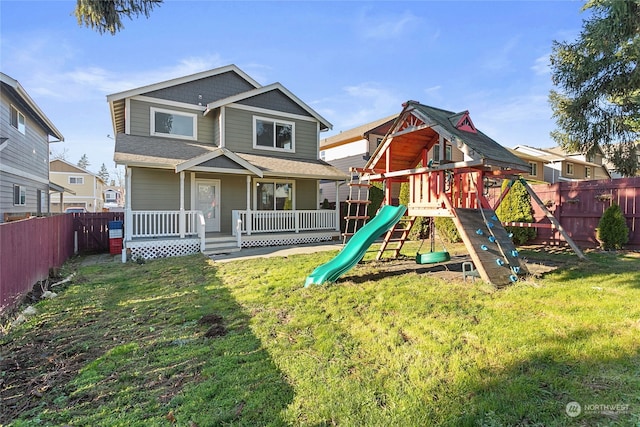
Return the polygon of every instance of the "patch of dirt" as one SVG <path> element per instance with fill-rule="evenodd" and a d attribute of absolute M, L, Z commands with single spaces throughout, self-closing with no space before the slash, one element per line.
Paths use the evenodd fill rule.
<path fill-rule="evenodd" d="M 198 323 L 202 325 L 210 325 L 210 327 L 204 335 L 207 338 L 214 338 L 224 336 L 226 335 L 227 331 L 223 323 L 223 318 L 216 314 L 208 314 L 199 319 Z"/>

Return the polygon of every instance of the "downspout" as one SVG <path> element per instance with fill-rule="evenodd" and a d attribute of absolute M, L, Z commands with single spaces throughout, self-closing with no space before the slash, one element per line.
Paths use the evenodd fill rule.
<path fill-rule="evenodd" d="M 245 221 L 246 221 L 245 227 L 247 235 L 251 235 L 251 227 L 252 221 L 251 214 L 252 216 L 251 210 L 251 206 L 250 202 L 252 189 L 251 184 L 251 176 L 247 174 L 246 181 L 246 217 Z"/>
<path fill-rule="evenodd" d="M 129 167 L 125 167 L 125 224 L 124 228 L 125 232 L 125 236 L 121 259 L 122 263 L 126 263 L 127 259 L 126 250 L 126 244 L 132 240 L 133 228 L 133 219 L 131 199 L 131 179 L 132 169 Z"/>

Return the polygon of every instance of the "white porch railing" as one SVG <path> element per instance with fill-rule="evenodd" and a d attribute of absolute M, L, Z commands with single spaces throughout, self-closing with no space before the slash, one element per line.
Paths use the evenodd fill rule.
<path fill-rule="evenodd" d="M 335 210 L 306 210 L 284 211 L 257 211 L 233 210 L 233 224 L 238 224 L 238 220 L 241 220 L 240 227 L 234 227 L 233 235 L 237 234 L 236 228 L 240 228 L 241 232 L 248 235 L 255 233 L 294 232 L 309 231 L 332 230 L 339 230 L 338 217 Z"/>
<path fill-rule="evenodd" d="M 201 211 L 131 211 L 131 217 L 127 224 L 128 228 L 127 235 L 131 238 L 177 237 L 194 236 L 204 235 L 204 228 L 201 224 L 200 216 L 202 216 Z"/>

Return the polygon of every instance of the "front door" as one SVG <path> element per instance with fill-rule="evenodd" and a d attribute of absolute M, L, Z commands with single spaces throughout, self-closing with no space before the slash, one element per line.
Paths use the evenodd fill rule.
<path fill-rule="evenodd" d="M 195 209 L 202 211 L 205 219 L 205 232 L 220 232 L 220 180 L 196 180 Z"/>

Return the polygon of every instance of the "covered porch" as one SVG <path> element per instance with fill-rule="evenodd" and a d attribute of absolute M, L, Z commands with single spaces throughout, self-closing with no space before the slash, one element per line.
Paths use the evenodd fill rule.
<path fill-rule="evenodd" d="M 319 180 L 334 180 L 336 188 L 344 182 L 345 176 L 334 172 L 332 168 L 325 172 L 327 165 L 314 162 L 306 162 L 236 154 L 224 149 L 219 149 L 175 165 L 173 169 L 161 168 L 127 167 L 125 171 L 125 197 L 126 203 L 122 260 L 141 258 L 146 259 L 184 255 L 200 252 L 210 254 L 234 252 L 249 247 L 284 245 L 320 242 L 338 239 L 340 234 L 340 216 L 339 205 L 334 209 L 319 209 Z"/>

